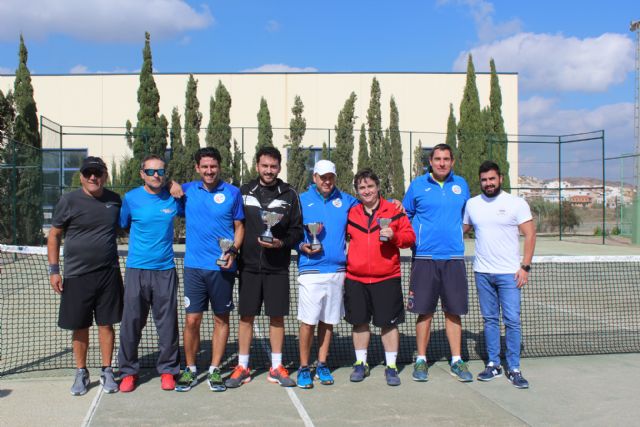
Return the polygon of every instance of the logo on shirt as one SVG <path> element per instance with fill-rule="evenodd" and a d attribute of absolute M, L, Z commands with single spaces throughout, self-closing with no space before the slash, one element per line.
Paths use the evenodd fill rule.
<path fill-rule="evenodd" d="M 432 189 L 429 187 L 427 188 L 425 188 L 425 192 L 428 192 Z"/>
<path fill-rule="evenodd" d="M 189 298 L 185 296 L 184 299 L 184 307 L 187 308 L 190 306 L 190 300 Z"/>
<path fill-rule="evenodd" d="M 341 199 L 334 199 L 332 202 L 333 205 L 337 208 L 338 208 L 342 207 L 342 203 Z"/>
<path fill-rule="evenodd" d="M 226 199 L 224 194 L 222 193 L 217 193 L 214 197 L 214 201 L 218 204 L 222 204 L 225 200 Z"/>
<path fill-rule="evenodd" d="M 502 208 L 498 210 L 497 213 L 498 216 L 505 216 L 507 213 L 506 209 Z"/>
<path fill-rule="evenodd" d="M 114 206 L 119 206 L 115 203 L 106 203 L 105 206 L 106 208 L 110 208 Z"/>
<path fill-rule="evenodd" d="M 453 185 L 451 188 L 452 192 L 457 195 L 460 195 L 462 191 L 461 187 L 458 185 Z"/>
<path fill-rule="evenodd" d="M 160 211 L 166 214 L 170 214 L 174 213 L 174 210 L 173 209 L 165 208 L 167 209 L 163 209 Z"/>
<path fill-rule="evenodd" d="M 275 199 L 270 202 L 270 204 L 266 207 L 271 209 L 280 208 L 287 208 L 290 206 L 289 203 L 283 200 L 277 199 Z"/>

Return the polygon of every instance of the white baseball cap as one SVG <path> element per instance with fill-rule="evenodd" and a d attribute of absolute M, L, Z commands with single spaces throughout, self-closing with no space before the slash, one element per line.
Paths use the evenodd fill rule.
<path fill-rule="evenodd" d="M 327 173 L 331 173 L 336 176 L 336 168 L 334 163 L 328 160 L 320 160 L 315 164 L 314 168 L 313 173 L 321 176 L 327 174 Z"/>

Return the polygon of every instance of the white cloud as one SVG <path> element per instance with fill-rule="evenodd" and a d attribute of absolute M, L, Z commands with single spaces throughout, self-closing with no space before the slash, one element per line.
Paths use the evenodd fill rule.
<path fill-rule="evenodd" d="M 89 72 L 87 66 L 80 64 L 77 65 L 71 68 L 70 73 L 73 74 L 85 74 Z"/>
<path fill-rule="evenodd" d="M 622 34 L 606 33 L 597 37 L 580 39 L 561 35 L 525 33 L 520 33 L 507 38 L 479 46 L 460 54 L 452 67 L 457 71 L 465 71 L 468 53 L 473 55 L 475 67 L 479 70 L 488 70 L 490 57 L 495 59 L 498 70 L 518 72 L 521 88 L 526 91 L 541 90 L 601 92 L 606 90 L 612 85 L 622 83 L 634 66 L 634 46 L 631 39 Z"/>
<path fill-rule="evenodd" d="M 278 21 L 274 20 L 270 20 L 267 22 L 266 29 L 269 32 L 276 32 L 280 30 L 280 24 Z"/>
<path fill-rule="evenodd" d="M 492 2 L 481 0 L 439 0 L 438 5 L 454 3 L 468 8 L 470 13 L 473 18 L 476 28 L 478 38 L 483 44 L 499 38 L 518 33 L 522 30 L 522 22 L 516 18 L 500 23 L 495 23 L 493 17 L 495 10 Z"/>
<path fill-rule="evenodd" d="M 30 0 L 27 6 L 23 0 L 1 0 L 0 5 L 0 14 L 2 21 L 0 28 L 0 40 L 15 41 L 21 32 L 27 37 L 43 38 L 50 34 L 65 34 L 79 39 L 105 42 L 124 41 L 138 41 L 143 37 L 144 31 L 149 31 L 153 38 L 167 38 L 186 31 L 202 29 L 211 25 L 215 21 L 209 9 L 205 4 L 197 11 L 183 0 L 64 0 Z"/>
<path fill-rule="evenodd" d="M 294 67 L 284 64 L 265 64 L 259 67 L 251 69 L 243 70 L 243 72 L 262 72 L 266 73 L 270 72 L 277 73 L 284 73 L 307 72 L 317 72 L 318 70 L 313 67 L 306 67 L 302 68 L 298 67 Z"/>

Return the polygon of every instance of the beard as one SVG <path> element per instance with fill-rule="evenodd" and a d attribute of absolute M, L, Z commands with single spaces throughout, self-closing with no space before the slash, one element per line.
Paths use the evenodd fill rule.
<path fill-rule="evenodd" d="M 488 193 L 483 187 L 481 190 L 484 195 L 489 198 L 493 198 L 499 195 L 501 191 L 501 186 L 499 183 L 497 186 L 493 188 L 491 193 Z"/>

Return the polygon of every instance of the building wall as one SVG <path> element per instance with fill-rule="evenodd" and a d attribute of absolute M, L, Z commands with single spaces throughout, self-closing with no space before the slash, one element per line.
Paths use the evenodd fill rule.
<path fill-rule="evenodd" d="M 453 103 L 457 120 L 466 78 L 466 73 L 244 73 L 239 74 L 195 74 L 198 84 L 198 96 L 203 119 L 200 141 L 204 146 L 205 130 L 209 120 L 209 101 L 219 81 L 225 85 L 232 97 L 231 120 L 233 135 L 243 147 L 247 164 L 251 163 L 257 136 L 257 114 L 261 96 L 267 100 L 274 129 L 274 144 L 283 151 L 295 95 L 301 96 L 308 130 L 302 145 L 320 147 L 324 141 L 333 146 L 335 135 L 333 129 L 337 122 L 338 113 L 352 91 L 357 94 L 356 111 L 354 163 L 357 159 L 357 147 L 360 124 L 366 121 L 371 82 L 374 76 L 379 79 L 382 95 L 383 128 L 389 125 L 389 97 L 394 96 L 399 110 L 406 184 L 408 185 L 413 153 L 410 148 L 420 141 L 425 148 L 445 141 L 449 103 Z M 129 151 L 123 136 L 125 123 L 128 118 L 135 127 L 138 108 L 137 99 L 139 76 L 135 74 L 35 75 L 31 77 L 39 113 L 62 125 L 65 133 L 63 140 L 64 148 L 88 148 L 89 154 L 101 156 L 108 164 L 112 161 L 119 162 Z M 189 74 L 155 74 L 155 78 L 161 97 L 160 110 L 170 120 L 171 110 L 176 105 L 183 116 L 186 85 Z M 507 133 L 513 135 L 518 134 L 518 74 L 499 74 L 503 103 L 502 109 Z M 477 74 L 477 84 L 482 107 L 489 104 L 490 74 Z M 517 182 L 518 170 L 518 144 L 509 144 L 510 182 Z M 5 92 L 13 87 L 13 76 L 0 76 L 0 88 Z M 43 144 L 44 148 L 58 148 L 59 139 L 44 135 Z M 286 162 L 284 162 L 282 176 L 286 176 Z"/>

